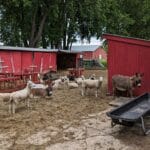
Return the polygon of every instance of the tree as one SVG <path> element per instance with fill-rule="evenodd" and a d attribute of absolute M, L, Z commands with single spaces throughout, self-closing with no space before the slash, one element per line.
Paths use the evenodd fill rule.
<path fill-rule="evenodd" d="M 148 0 L 141 0 L 143 1 L 137 0 L 132 1 L 130 0 L 123 0 L 121 6 L 122 4 L 122 10 L 132 18 L 133 22 L 130 26 L 127 27 L 127 30 L 130 36 L 139 38 L 150 39 L 150 10 L 149 12 L 150 8 L 150 1 Z"/>
<path fill-rule="evenodd" d="M 144 1 L 136 0 L 133 1 L 129 0 L 81 0 L 83 1 L 75 0 L 4 0 L 6 1 L 0 0 L 0 41 L 7 45 L 14 46 L 37 47 L 41 46 L 44 48 L 50 47 L 55 48 L 69 49 L 74 41 L 76 40 L 76 36 L 80 36 L 81 40 L 86 39 L 90 42 L 91 37 L 95 35 L 98 39 L 104 33 L 120 34 L 121 35 L 130 36 L 148 39 L 150 38 L 150 10 L 150 0 L 142 0 Z"/>

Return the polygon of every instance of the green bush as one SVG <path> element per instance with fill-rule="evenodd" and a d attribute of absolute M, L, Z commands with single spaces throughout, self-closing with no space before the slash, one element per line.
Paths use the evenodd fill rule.
<path fill-rule="evenodd" d="M 100 59 L 100 65 L 101 63 L 103 67 L 106 68 L 107 68 L 107 60 L 103 59 Z"/>

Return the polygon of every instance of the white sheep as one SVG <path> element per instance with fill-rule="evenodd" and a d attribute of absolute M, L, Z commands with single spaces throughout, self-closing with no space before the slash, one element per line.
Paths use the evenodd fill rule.
<path fill-rule="evenodd" d="M 10 94 L 12 93 L 0 93 L 0 100 L 2 100 L 4 102 L 8 102 L 10 98 Z"/>
<path fill-rule="evenodd" d="M 35 97 L 36 96 L 40 97 L 38 96 L 42 97 L 51 96 L 52 94 L 52 88 L 51 84 L 47 85 L 40 84 L 36 84 L 31 81 L 32 85 L 31 83 L 31 92 L 30 96 Z"/>
<path fill-rule="evenodd" d="M 35 84 L 34 82 L 30 81 L 31 85 L 31 89 L 34 88 L 41 88 L 45 89 L 49 86 L 48 85 L 40 84 Z"/>
<path fill-rule="evenodd" d="M 58 79 L 53 81 L 52 84 L 52 89 L 61 89 L 65 86 L 65 82 L 70 79 L 67 78 L 67 76 L 62 76 Z"/>
<path fill-rule="evenodd" d="M 95 89 L 95 96 L 96 98 L 98 94 L 98 90 L 101 86 L 103 79 L 103 77 L 101 77 L 97 80 L 98 79 L 95 80 L 91 79 L 87 79 L 83 80 L 82 85 L 82 89 L 81 93 L 82 91 L 81 95 L 84 96 L 85 93 L 86 95 L 86 92 L 87 88 L 94 89 Z"/>
<path fill-rule="evenodd" d="M 79 85 L 77 83 L 73 82 L 69 82 L 69 80 L 66 80 L 65 82 L 67 85 L 69 89 L 78 88 Z"/>
<path fill-rule="evenodd" d="M 63 84 L 64 82 L 64 81 L 68 80 L 67 76 L 61 76 L 60 78 L 53 81 L 53 84 Z"/>
<path fill-rule="evenodd" d="M 54 90 L 58 90 L 63 89 L 64 83 L 62 85 L 62 82 L 57 82 L 52 84 L 52 89 Z"/>
<path fill-rule="evenodd" d="M 81 85 L 83 81 L 85 78 L 83 75 L 81 77 L 75 78 L 75 82 L 79 85 Z"/>
<path fill-rule="evenodd" d="M 96 75 L 94 74 L 92 74 L 89 78 L 89 79 L 94 80 L 96 79 Z"/>
<path fill-rule="evenodd" d="M 56 84 L 62 83 L 60 82 L 63 80 L 60 79 L 56 79 L 58 80 L 55 80 L 51 83 Z"/>
<path fill-rule="evenodd" d="M 52 89 L 55 90 L 55 89 L 59 89 L 60 85 L 59 83 L 55 83 L 52 85 Z"/>
<path fill-rule="evenodd" d="M 9 105 L 9 112 L 14 114 L 15 113 L 16 103 L 17 105 L 20 101 L 25 100 L 26 103 L 28 108 L 29 108 L 29 97 L 31 89 L 32 82 L 30 81 L 28 81 L 26 87 L 24 89 L 17 91 L 13 92 L 10 94 Z"/>

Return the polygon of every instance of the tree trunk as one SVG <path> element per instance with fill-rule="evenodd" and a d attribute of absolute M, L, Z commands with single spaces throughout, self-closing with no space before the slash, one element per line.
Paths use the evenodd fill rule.
<path fill-rule="evenodd" d="M 42 33 L 46 19 L 48 14 L 46 13 L 48 12 L 45 12 L 42 18 L 38 29 L 37 30 L 36 32 L 36 28 L 35 24 L 36 20 L 36 15 L 38 18 L 37 13 L 37 9 L 34 14 L 33 20 L 32 23 L 31 37 L 29 43 L 29 47 L 37 47 L 42 35 Z"/>

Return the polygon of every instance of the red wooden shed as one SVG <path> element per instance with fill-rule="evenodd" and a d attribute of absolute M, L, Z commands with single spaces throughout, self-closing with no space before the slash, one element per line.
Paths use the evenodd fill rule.
<path fill-rule="evenodd" d="M 111 94 L 112 90 L 112 76 L 115 74 L 129 75 L 129 76 L 134 74 L 137 72 L 144 73 L 144 78 L 143 76 L 142 84 L 141 88 L 136 89 L 134 92 L 135 95 L 139 95 L 145 92 L 150 92 L 150 41 L 142 39 L 131 38 L 127 37 L 118 36 L 118 35 L 105 34 L 104 33 L 103 38 L 107 39 L 108 43 L 108 90 Z"/>
<path fill-rule="evenodd" d="M 57 58 L 57 50 L 52 50 L 35 48 L 31 48 L 15 47 L 0 46 L 0 72 L 6 72 L 21 73 L 27 70 L 33 70 L 37 72 L 41 72 L 50 68 L 51 65 L 54 70 L 58 69 L 57 68 L 56 60 Z"/>
<path fill-rule="evenodd" d="M 79 66 L 79 61 L 81 53 L 81 52 L 72 51 L 68 50 L 59 50 L 57 54 L 57 68 L 60 69 L 76 68 L 80 67 Z"/>
<path fill-rule="evenodd" d="M 100 45 L 73 45 L 71 49 L 71 51 L 80 52 L 82 52 L 83 56 L 83 59 L 88 60 L 86 59 L 91 60 L 96 60 L 100 58 L 102 58 L 106 60 L 107 60 L 107 56 L 106 52 L 102 49 Z"/>

